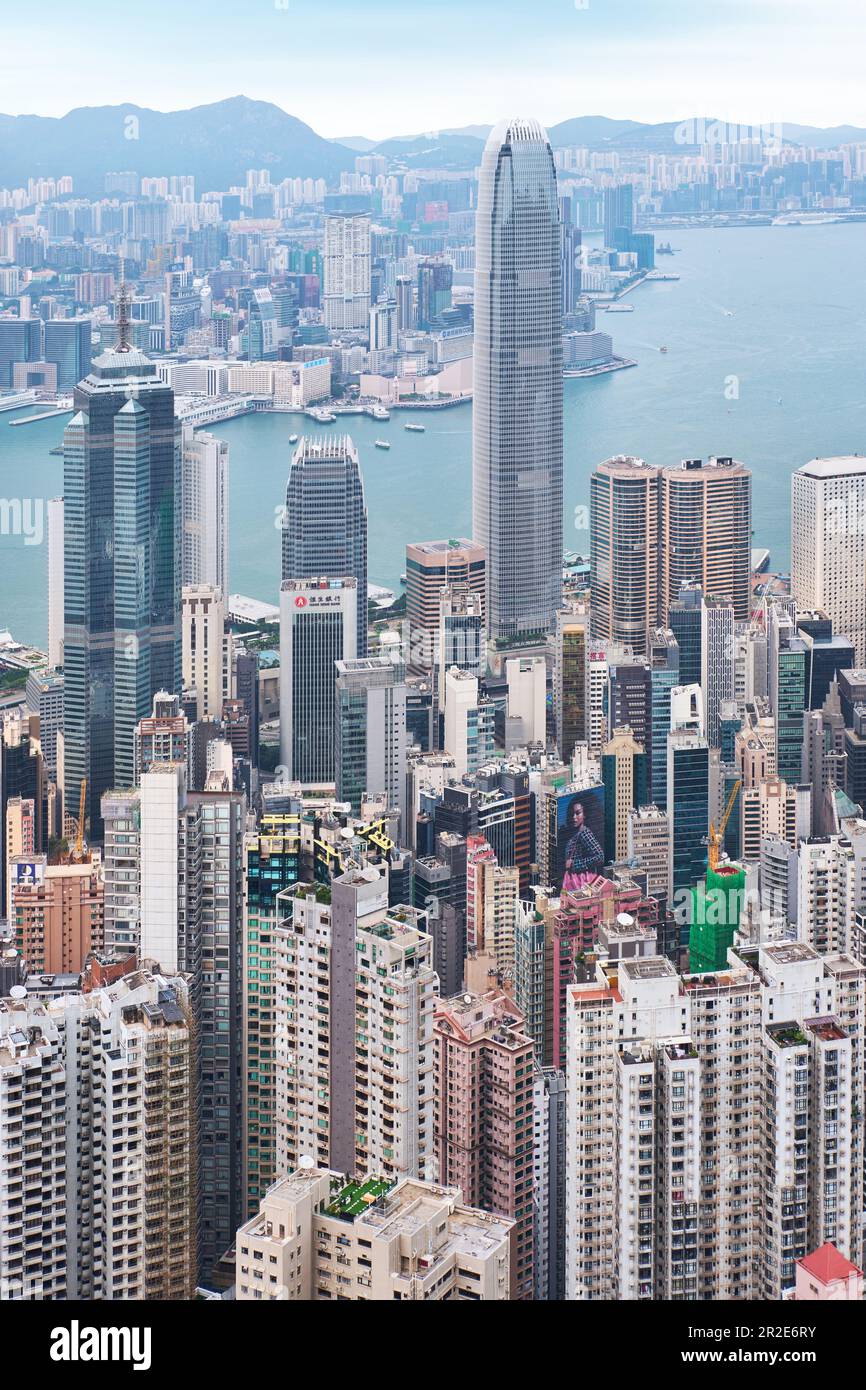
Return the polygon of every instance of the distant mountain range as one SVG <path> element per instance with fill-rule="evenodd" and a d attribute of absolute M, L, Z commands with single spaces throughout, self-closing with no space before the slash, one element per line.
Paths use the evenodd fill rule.
<path fill-rule="evenodd" d="M 286 177 L 321 176 L 333 181 L 343 170 L 352 169 L 357 153 L 381 153 L 412 169 L 472 169 L 477 166 L 491 126 L 477 125 L 396 137 L 376 142 L 357 135 L 325 140 L 300 120 L 270 103 L 239 96 L 191 109 L 165 113 L 130 105 L 78 108 L 61 118 L 0 115 L 0 186 L 19 186 L 31 176 L 72 175 L 76 193 L 101 194 L 107 171 L 133 170 L 140 175 L 195 174 L 199 190 L 224 189 L 242 182 L 247 168 L 269 168 L 275 183 Z M 596 150 L 682 153 L 700 143 L 700 130 L 714 124 L 713 117 L 655 124 L 582 115 L 548 128 L 553 147 L 580 145 Z M 794 124 L 782 126 L 783 139 L 824 149 L 843 142 L 866 141 L 866 130 L 846 125 L 826 130 Z"/>
<path fill-rule="evenodd" d="M 619 153 L 638 151 L 649 153 L 672 154 L 696 150 L 703 143 L 702 134 L 720 123 L 713 117 L 691 117 L 680 121 L 651 124 L 594 115 L 571 118 L 547 128 L 552 147 L 583 146 L 596 151 L 613 150 Z M 472 167 L 477 164 L 492 126 L 476 126 L 391 138 L 377 144 L 364 140 L 365 152 L 380 153 L 404 161 L 412 167 Z M 819 149 L 828 149 L 840 144 L 866 140 L 866 129 L 845 126 L 823 129 L 802 125 L 782 124 L 781 135 L 785 143 L 807 144 Z M 759 127 L 742 122 L 739 129 L 744 138 Z"/>
<path fill-rule="evenodd" d="M 187 110 L 166 113 L 130 105 L 74 109 L 62 118 L 0 115 L 0 186 L 23 185 L 29 176 L 72 175 L 76 192 L 102 193 L 106 171 L 133 170 L 140 175 L 194 174 L 200 190 L 220 190 L 242 182 L 247 168 L 268 168 L 276 182 L 286 177 L 320 176 L 330 179 L 353 167 L 356 152 L 320 137 L 306 124 L 272 104 L 240 96 Z"/>

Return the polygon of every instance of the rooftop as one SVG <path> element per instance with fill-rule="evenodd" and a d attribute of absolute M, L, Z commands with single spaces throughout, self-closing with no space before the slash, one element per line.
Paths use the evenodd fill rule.
<path fill-rule="evenodd" d="M 858 455 L 850 455 L 827 458 L 814 459 L 796 470 L 794 476 L 801 475 L 819 479 L 860 474 L 866 474 L 866 458 Z"/>
<path fill-rule="evenodd" d="M 825 1284 L 848 1278 L 852 1275 L 863 1277 L 863 1271 L 842 1255 L 833 1243 L 827 1242 L 816 1250 L 796 1261 L 805 1271 Z"/>
<path fill-rule="evenodd" d="M 619 971 L 634 980 L 644 980 L 668 978 L 677 978 L 677 971 L 671 962 L 665 957 L 656 956 L 651 957 L 623 960 L 618 963 Z"/>

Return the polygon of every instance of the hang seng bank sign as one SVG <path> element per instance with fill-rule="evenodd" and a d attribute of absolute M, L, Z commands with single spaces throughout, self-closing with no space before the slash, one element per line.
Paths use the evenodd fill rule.
<path fill-rule="evenodd" d="M 341 604 L 342 591 L 338 592 L 328 592 L 303 594 L 297 595 L 294 599 L 294 606 L 295 610 L 330 608 L 339 608 Z"/>

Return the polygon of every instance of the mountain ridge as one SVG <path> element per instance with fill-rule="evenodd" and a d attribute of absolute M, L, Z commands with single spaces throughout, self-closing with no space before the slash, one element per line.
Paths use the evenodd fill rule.
<path fill-rule="evenodd" d="M 393 137 L 379 141 L 348 135 L 340 141 L 322 137 L 307 124 L 274 104 L 240 95 L 168 113 L 127 103 L 113 106 L 82 106 L 61 117 L 0 115 L 0 186 L 21 186 L 30 177 L 72 175 L 76 194 L 102 194 L 106 172 L 132 169 L 140 176 L 194 174 L 198 191 L 225 189 L 242 183 L 248 168 L 268 168 L 275 183 L 286 177 L 323 177 L 333 183 L 343 171 L 352 170 L 358 153 L 384 154 L 407 168 L 472 171 L 480 161 L 489 126 L 474 125 Z M 547 128 L 554 149 L 579 144 L 596 151 L 679 153 L 699 147 L 702 132 L 717 124 L 715 118 L 701 116 L 656 124 L 589 114 L 566 119 Z M 782 122 L 782 139 L 826 149 L 843 142 L 866 141 L 866 129 L 849 125 L 821 128 Z M 760 127 L 741 122 L 737 128 L 745 133 Z"/>

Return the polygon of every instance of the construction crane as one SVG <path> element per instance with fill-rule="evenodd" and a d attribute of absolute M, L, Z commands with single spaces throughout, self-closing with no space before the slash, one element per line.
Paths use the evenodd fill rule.
<path fill-rule="evenodd" d="M 77 863 L 82 862 L 84 855 L 83 842 L 87 779 L 82 779 L 80 786 L 80 799 L 76 838 L 70 858 L 72 862 Z"/>
<path fill-rule="evenodd" d="M 736 799 L 741 788 L 741 779 L 738 778 L 733 785 L 721 823 L 717 832 L 715 826 L 711 821 L 707 843 L 708 847 L 708 865 L 711 870 L 717 870 L 719 862 L 721 846 L 728 821 L 732 813 Z"/>

